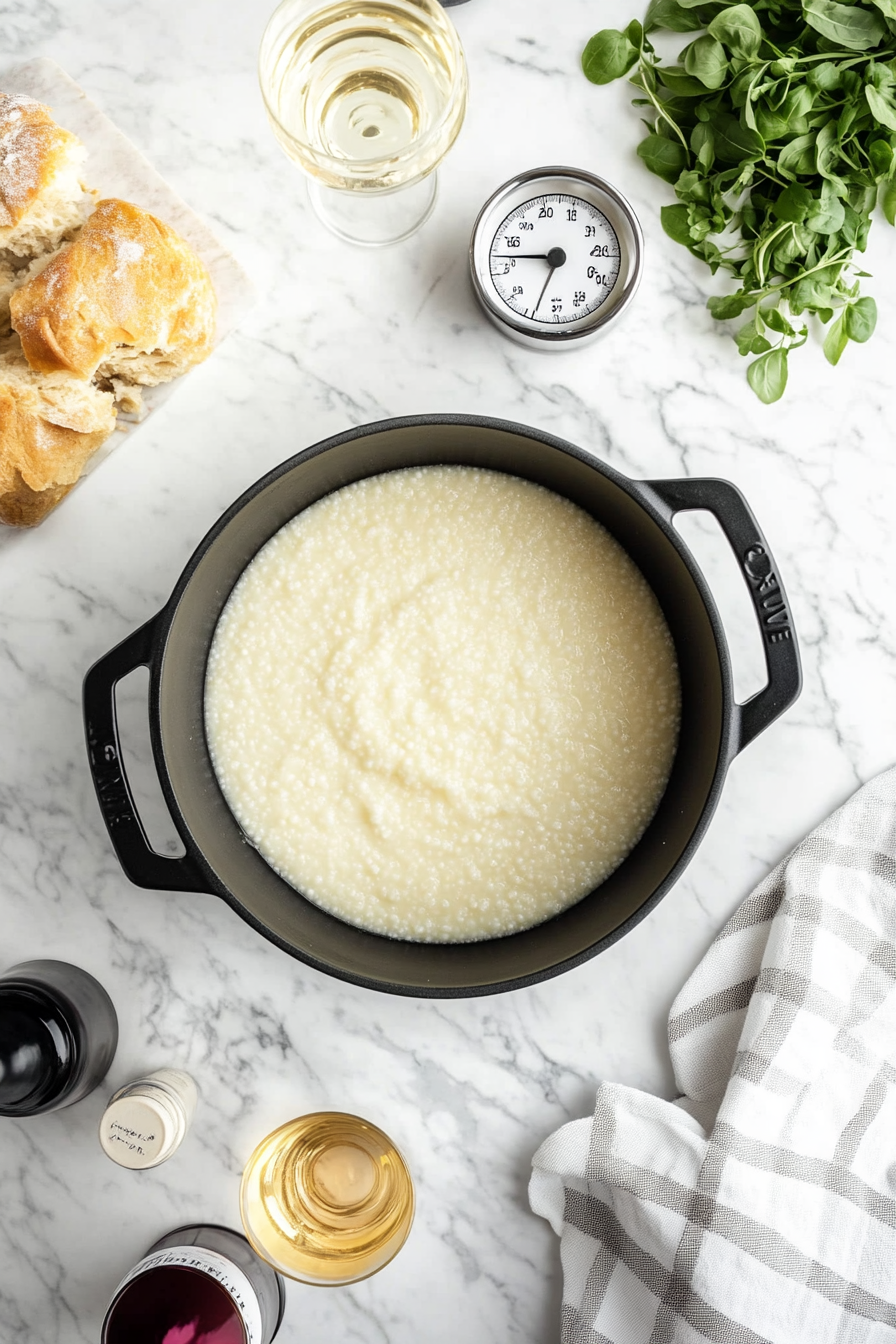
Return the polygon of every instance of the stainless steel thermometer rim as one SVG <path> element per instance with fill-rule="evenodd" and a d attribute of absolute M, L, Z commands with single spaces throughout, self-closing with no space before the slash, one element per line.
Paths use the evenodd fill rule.
<path fill-rule="evenodd" d="M 643 234 L 637 217 L 625 197 L 607 181 L 583 170 L 556 165 L 533 169 L 508 180 L 489 197 L 478 214 L 472 234 L 469 253 L 471 275 L 477 299 L 494 326 L 519 343 L 540 350 L 572 349 L 602 335 L 607 327 L 622 316 L 637 291 L 643 272 Z M 514 210 L 542 196 L 568 196 L 581 201 L 603 216 L 617 239 L 619 250 L 619 270 L 611 289 L 597 308 L 576 319 L 559 324 L 518 315 L 498 295 L 491 272 L 490 257 L 497 234 Z M 526 197 L 536 183 L 543 190 Z"/>

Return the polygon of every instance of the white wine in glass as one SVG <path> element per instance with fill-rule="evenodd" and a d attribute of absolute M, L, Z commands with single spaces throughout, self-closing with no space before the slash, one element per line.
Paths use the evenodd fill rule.
<path fill-rule="evenodd" d="M 291 1120 L 267 1136 L 255 1149 L 244 1171 L 240 1195 L 243 1225 L 251 1245 L 262 1258 L 291 1278 L 312 1284 L 333 1286 L 356 1282 L 377 1272 L 393 1259 L 405 1242 L 414 1219 L 414 1187 L 406 1163 L 390 1138 L 372 1123 L 352 1114 L 322 1111 Z"/>
<path fill-rule="evenodd" d="M 437 166 L 455 140 L 463 123 L 467 94 L 466 66 L 456 30 L 438 0 L 283 0 L 268 24 L 260 48 L 259 75 L 266 108 L 275 133 L 286 153 L 312 178 L 311 201 L 324 222 L 340 236 L 369 245 L 390 243 L 410 235 L 429 215 L 435 200 Z"/>

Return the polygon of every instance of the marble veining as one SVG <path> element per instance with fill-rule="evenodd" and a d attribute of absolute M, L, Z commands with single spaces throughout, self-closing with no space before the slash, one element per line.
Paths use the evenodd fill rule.
<path fill-rule="evenodd" d="M 120 1277 L 156 1237 L 185 1220 L 236 1222 L 239 1173 L 257 1139 L 290 1116 L 323 1106 L 362 1112 L 394 1135 L 417 1177 L 418 1217 L 406 1250 L 381 1274 L 351 1289 L 290 1288 L 282 1344 L 493 1344 L 546 1344 L 559 1338 L 560 1263 L 554 1235 L 527 1207 L 530 1155 L 551 1129 L 590 1110 L 599 1076 L 671 1094 L 664 1022 L 672 999 L 726 917 L 785 851 L 864 780 L 892 763 L 896 728 L 894 369 L 896 236 L 880 217 L 865 260 L 881 316 L 873 340 L 829 369 L 816 339 L 794 357 L 786 401 L 768 409 L 753 399 L 729 335 L 703 306 L 716 281 L 662 234 L 657 213 L 670 194 L 635 158 L 639 121 L 623 85 L 594 89 L 578 72 L 579 50 L 596 26 L 621 25 L 640 11 L 634 0 L 565 0 L 547 15 L 542 0 L 474 0 L 451 11 L 468 53 L 472 94 L 468 121 L 442 172 L 436 213 L 414 240 L 378 254 L 349 248 L 325 233 L 309 209 L 303 181 L 272 140 L 256 88 L 254 62 L 264 11 L 227 0 L 111 7 L 100 0 L 0 0 L 0 66 L 48 55 L 72 76 L 234 254 L 256 286 L 257 302 L 240 326 L 38 531 L 0 537 L 0 914 L 4 964 L 39 955 L 75 959 L 105 982 L 121 1015 L 121 1045 L 106 1087 L 73 1109 L 25 1123 L 0 1120 L 0 1337 L 4 1344 L 95 1344 L 104 1306 Z M 139 891 L 126 881 L 111 851 L 86 769 L 79 685 L 89 664 L 160 608 L 199 539 L 237 495 L 286 456 L 346 427 L 389 416 L 451 410 L 521 420 L 581 445 L 635 478 L 715 474 L 737 482 L 762 523 L 791 601 L 806 674 L 801 701 L 734 761 L 718 812 L 689 871 L 647 920 L 601 957 L 545 985 L 490 999 L 428 1002 L 376 995 L 317 974 L 272 948 L 213 897 Z M 618 332 L 583 351 L 554 357 L 513 347 L 479 315 L 466 275 L 466 247 L 478 206 L 508 176 L 549 162 L 578 165 L 606 176 L 629 196 L 646 230 L 646 273 L 639 296 Z M 116 1168 L 101 1153 L 95 1133 L 107 1094 L 139 1071 L 168 1064 L 191 1070 L 203 1091 L 194 1129 L 171 1162 L 143 1174 Z M 737 572 L 713 522 L 682 521 L 725 615 L 741 695 L 762 683 L 762 661 Z M 145 808 L 154 807 L 139 688 L 134 685 L 124 715 Z"/>

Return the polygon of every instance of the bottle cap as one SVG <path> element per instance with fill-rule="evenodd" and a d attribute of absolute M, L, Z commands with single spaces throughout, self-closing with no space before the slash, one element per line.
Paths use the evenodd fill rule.
<path fill-rule="evenodd" d="M 195 1110 L 197 1094 L 194 1082 L 188 1075 L 176 1070 L 161 1070 L 128 1084 L 113 1095 L 100 1122 L 99 1139 L 104 1152 L 119 1165 L 134 1170 L 153 1167 L 167 1160 L 178 1147 L 186 1133 Z"/>

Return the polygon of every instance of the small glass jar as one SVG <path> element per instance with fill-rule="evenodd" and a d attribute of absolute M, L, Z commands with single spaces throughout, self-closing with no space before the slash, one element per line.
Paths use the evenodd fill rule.
<path fill-rule="evenodd" d="M 99 1085 L 111 1065 L 118 1042 L 118 1018 L 108 993 L 91 974 L 74 965 L 56 960 L 35 960 L 15 965 L 0 977 L 0 1116 L 29 1117 L 57 1110 L 79 1101 Z"/>
<path fill-rule="evenodd" d="M 215 1340 L 215 1344 L 269 1344 L 278 1332 L 285 1305 L 284 1283 L 274 1269 L 256 1256 L 242 1234 L 217 1225 L 190 1225 L 175 1230 L 158 1240 L 118 1286 L 103 1322 L 101 1344 L 152 1344 L 175 1339 L 181 1344 Z"/>
<path fill-rule="evenodd" d="M 255 1251 L 283 1274 L 307 1284 L 333 1286 L 353 1283 L 373 1275 L 391 1261 L 405 1243 L 413 1221 L 415 1205 L 413 1181 L 402 1155 L 384 1132 L 360 1116 L 335 1112 L 321 1112 L 298 1117 L 269 1134 L 257 1147 L 244 1170 L 241 1188 L 241 1215 L 245 1231 Z"/>
<path fill-rule="evenodd" d="M 100 1121 L 99 1138 L 104 1152 L 120 1166 L 134 1170 L 152 1168 L 164 1162 L 173 1155 L 185 1136 L 194 1116 L 198 1098 L 196 1085 L 188 1073 L 174 1069 L 161 1069 L 135 1079 L 113 1094 Z"/>

